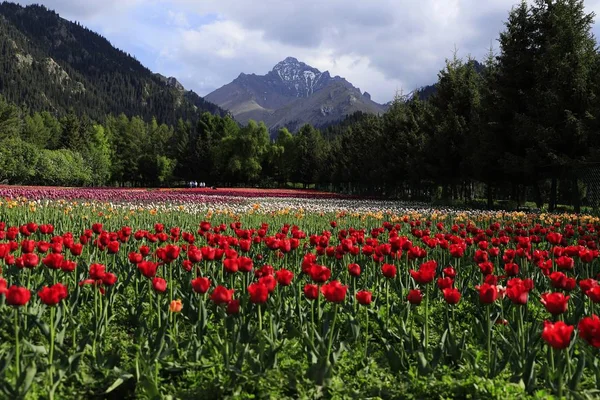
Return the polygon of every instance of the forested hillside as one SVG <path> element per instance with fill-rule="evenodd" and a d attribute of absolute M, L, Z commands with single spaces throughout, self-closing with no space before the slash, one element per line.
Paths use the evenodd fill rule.
<path fill-rule="evenodd" d="M 37 111 L 48 111 L 61 117 L 72 111 L 79 116 L 87 116 L 96 120 L 102 120 L 109 114 L 117 115 L 123 113 L 129 116 L 139 116 L 148 121 L 154 117 L 159 121 L 174 125 L 179 118 L 196 121 L 204 111 L 223 115 L 224 111 L 217 106 L 204 100 L 195 93 L 186 91 L 174 80 L 170 80 L 153 73 L 128 54 L 113 47 L 109 41 L 81 25 L 66 20 L 43 6 L 22 6 L 5 2 L 0 5 L 0 92 L 8 100 Z"/>

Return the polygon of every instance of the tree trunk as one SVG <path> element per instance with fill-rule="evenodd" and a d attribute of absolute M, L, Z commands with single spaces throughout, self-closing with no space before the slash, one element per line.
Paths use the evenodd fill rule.
<path fill-rule="evenodd" d="M 580 213 L 581 211 L 581 202 L 577 177 L 573 177 L 572 182 L 572 190 L 573 202 L 574 212 L 576 213 Z"/>
<path fill-rule="evenodd" d="M 552 177 L 550 195 L 549 206 L 549 210 L 550 212 L 554 212 L 556 208 L 557 204 L 557 178 L 554 176 Z"/>
<path fill-rule="evenodd" d="M 493 207 L 493 189 L 491 184 L 489 182 L 487 185 L 487 207 L 488 209 L 492 209 Z"/>
<path fill-rule="evenodd" d="M 442 200 L 446 201 L 447 200 L 448 200 L 450 196 L 449 195 L 449 189 L 448 185 L 444 184 L 442 187 Z"/>
<path fill-rule="evenodd" d="M 541 193 L 539 186 L 539 183 L 536 181 L 533 186 L 534 194 L 534 200 L 538 208 L 542 208 L 543 206 L 543 201 Z"/>

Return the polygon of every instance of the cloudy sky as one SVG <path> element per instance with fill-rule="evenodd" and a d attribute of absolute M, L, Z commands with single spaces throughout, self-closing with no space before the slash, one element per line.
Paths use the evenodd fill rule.
<path fill-rule="evenodd" d="M 497 38 L 510 9 L 518 0 L 246 0 L 21 0 L 21 4 L 41 3 L 58 12 L 62 17 L 77 21 L 102 34 L 116 46 L 132 54 L 153 71 L 178 78 L 186 87 L 204 95 L 236 78 L 240 72 L 264 74 L 285 57 L 292 56 L 323 71 L 328 69 L 331 74 L 343 76 L 362 90 L 370 92 L 375 101 L 386 102 L 392 99 L 397 91 L 409 92 L 418 87 L 434 82 L 446 58 L 452 57 L 456 48 L 460 57 L 472 56 L 480 59 L 492 48 L 497 51 Z M 600 0 L 586 0 L 587 9 L 600 15 Z M 596 35 L 600 34 L 600 28 L 595 28 Z"/>

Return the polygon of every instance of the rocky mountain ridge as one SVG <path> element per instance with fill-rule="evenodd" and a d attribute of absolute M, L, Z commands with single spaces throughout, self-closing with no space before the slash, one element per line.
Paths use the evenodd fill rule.
<path fill-rule="evenodd" d="M 322 72 L 292 57 L 288 57 L 275 65 L 271 71 L 264 75 L 242 73 L 230 83 L 214 91 L 206 96 L 206 100 L 212 102 L 229 111 L 243 125 L 250 120 L 264 121 L 272 132 L 284 126 L 293 132 L 306 122 L 318 127 L 323 127 L 339 121 L 357 111 L 372 113 L 383 113 L 386 107 L 373 101 L 367 92 L 363 93 L 344 78 L 337 76 L 333 76 L 327 71 Z"/>

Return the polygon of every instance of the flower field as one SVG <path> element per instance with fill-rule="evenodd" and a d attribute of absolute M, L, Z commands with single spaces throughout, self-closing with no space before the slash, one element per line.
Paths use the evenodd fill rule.
<path fill-rule="evenodd" d="M 374 398 L 544 398 L 548 397 L 593 398 L 600 395 L 600 297 L 598 248 L 600 219 L 589 216 L 467 212 L 432 210 L 416 205 L 323 197 L 216 195 L 170 194 L 142 192 L 143 200 L 130 190 L 120 197 L 104 190 L 92 190 L 98 198 L 55 189 L 40 193 L 3 188 L 0 210 L 0 311 L 2 318 L 0 349 L 1 398 Z"/>

